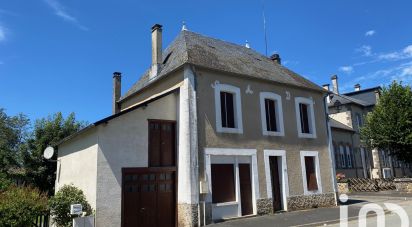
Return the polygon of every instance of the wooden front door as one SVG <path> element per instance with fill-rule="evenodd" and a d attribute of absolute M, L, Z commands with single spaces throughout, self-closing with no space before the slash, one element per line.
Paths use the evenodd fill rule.
<path fill-rule="evenodd" d="M 160 167 L 156 168 L 122 168 L 122 183 L 122 227 L 162 227 L 175 226 L 176 209 L 176 168 L 172 167 Z"/>
<path fill-rule="evenodd" d="M 282 209 L 281 206 L 281 192 L 280 187 L 279 170 L 278 159 L 280 159 L 276 156 L 270 156 L 269 158 L 270 166 L 272 189 L 273 210 L 274 212 Z"/>
<path fill-rule="evenodd" d="M 250 168 L 250 164 L 239 164 L 239 178 L 240 188 L 241 206 L 242 216 L 244 215 L 248 215 L 253 214 L 252 193 L 251 181 Z"/>

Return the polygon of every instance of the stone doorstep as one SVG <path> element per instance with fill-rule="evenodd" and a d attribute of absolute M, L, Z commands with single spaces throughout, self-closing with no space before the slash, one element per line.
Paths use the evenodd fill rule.
<path fill-rule="evenodd" d="M 215 224 L 224 222 L 236 220 L 249 218 L 258 217 L 262 215 L 257 215 L 253 214 L 251 215 L 246 215 L 237 217 L 225 218 L 218 220 L 213 221 L 211 224 Z"/>
<path fill-rule="evenodd" d="M 318 222 L 310 223 L 299 225 L 295 225 L 294 227 L 314 226 L 325 225 L 338 224 L 342 220 L 338 219 L 334 219 L 336 220 L 331 220 Z M 376 213 L 372 213 L 368 212 L 366 215 L 366 218 L 376 217 L 377 215 Z M 358 216 L 351 216 L 353 217 L 348 217 L 347 219 L 348 223 L 350 221 L 357 220 L 358 218 Z M 386 209 L 384 209 L 384 213 L 385 215 L 389 214 L 393 213 L 392 212 Z"/>

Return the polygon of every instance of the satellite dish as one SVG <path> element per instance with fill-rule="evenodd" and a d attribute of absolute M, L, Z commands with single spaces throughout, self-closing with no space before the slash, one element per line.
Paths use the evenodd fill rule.
<path fill-rule="evenodd" d="M 49 160 L 50 159 L 53 157 L 54 153 L 54 148 L 50 146 L 48 146 L 44 151 L 43 156 L 44 158 Z"/>

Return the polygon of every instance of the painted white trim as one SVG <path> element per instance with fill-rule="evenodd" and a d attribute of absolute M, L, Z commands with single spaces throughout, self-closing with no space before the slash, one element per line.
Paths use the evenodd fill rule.
<path fill-rule="evenodd" d="M 216 130 L 217 132 L 226 133 L 234 133 L 243 134 L 242 112 L 241 103 L 241 93 L 239 88 L 231 85 L 218 83 L 214 85 L 215 93 L 215 98 L 216 126 Z M 220 93 L 221 91 L 228 92 L 234 94 L 234 106 L 235 104 L 234 110 L 236 111 L 235 116 L 235 128 L 228 128 L 222 127 L 221 110 L 221 106 Z"/>
<path fill-rule="evenodd" d="M 265 170 L 266 180 L 267 198 L 272 198 L 272 190 L 271 173 L 269 159 L 270 156 L 277 156 L 281 158 L 281 184 L 282 202 L 282 206 L 283 210 L 287 211 L 287 197 L 289 197 L 289 189 L 288 178 L 287 165 L 286 154 L 285 150 L 264 150 L 264 158 Z"/>
<path fill-rule="evenodd" d="M 284 126 L 283 117 L 282 100 L 281 96 L 277 94 L 270 92 L 260 92 L 260 98 L 261 118 L 261 122 L 263 135 L 270 136 L 284 136 Z M 265 99 L 270 99 L 275 101 L 276 108 L 276 119 L 278 126 L 278 131 L 274 132 L 272 131 L 267 131 L 266 113 L 265 108 Z"/>
<path fill-rule="evenodd" d="M 253 214 L 257 214 L 257 206 L 256 202 L 260 197 L 259 189 L 258 172 L 257 157 L 257 153 L 256 149 L 248 149 L 226 148 L 205 148 L 205 179 L 207 182 L 209 192 L 206 196 L 206 202 L 212 202 L 212 193 L 211 170 L 211 156 L 215 155 L 218 156 L 234 156 L 234 160 L 236 179 L 236 202 L 224 203 L 220 203 L 216 205 L 221 206 L 228 205 L 233 205 L 237 202 L 239 204 L 238 208 L 238 216 L 242 216 L 241 213 L 241 202 L 239 203 L 240 199 L 239 183 L 238 166 L 238 158 L 235 156 L 250 156 L 251 160 L 251 176 L 252 196 L 253 210 Z"/>
<path fill-rule="evenodd" d="M 303 138 L 316 138 L 316 125 L 314 111 L 314 103 L 312 99 L 311 98 L 299 97 L 295 97 L 295 107 L 296 117 L 297 123 L 298 137 Z M 307 104 L 309 107 L 309 112 L 310 118 L 309 125 L 311 133 L 302 133 L 301 125 L 300 112 L 299 103 Z"/>
<path fill-rule="evenodd" d="M 319 194 L 323 193 L 322 192 L 321 176 L 320 171 L 319 159 L 318 155 L 318 151 L 300 151 L 301 164 L 302 172 L 303 187 L 304 191 L 304 195 Z M 307 156 L 310 156 L 315 157 L 315 165 L 316 175 L 318 190 L 314 191 L 308 191 L 307 187 L 306 172 L 305 160 L 303 159 Z"/>

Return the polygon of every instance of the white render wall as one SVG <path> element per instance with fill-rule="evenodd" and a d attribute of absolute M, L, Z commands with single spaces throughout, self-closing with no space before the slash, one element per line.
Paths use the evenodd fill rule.
<path fill-rule="evenodd" d="M 122 173 L 121 169 L 124 167 L 148 167 L 148 119 L 177 120 L 177 108 L 179 97 L 178 93 L 174 93 L 148 104 L 147 107 L 137 109 L 114 119 L 105 124 L 100 125 L 98 129 L 98 134 L 99 148 L 97 160 L 97 192 L 96 226 L 121 226 L 121 189 Z"/>
<path fill-rule="evenodd" d="M 72 184 L 82 190 L 93 209 L 96 209 L 96 196 L 97 162 L 97 152 L 98 150 L 96 129 L 91 129 L 90 131 L 86 132 L 80 136 L 76 137 L 68 143 L 64 143 L 58 147 L 58 153 L 57 172 L 56 181 L 56 191 L 66 184 L 68 185 Z"/>

